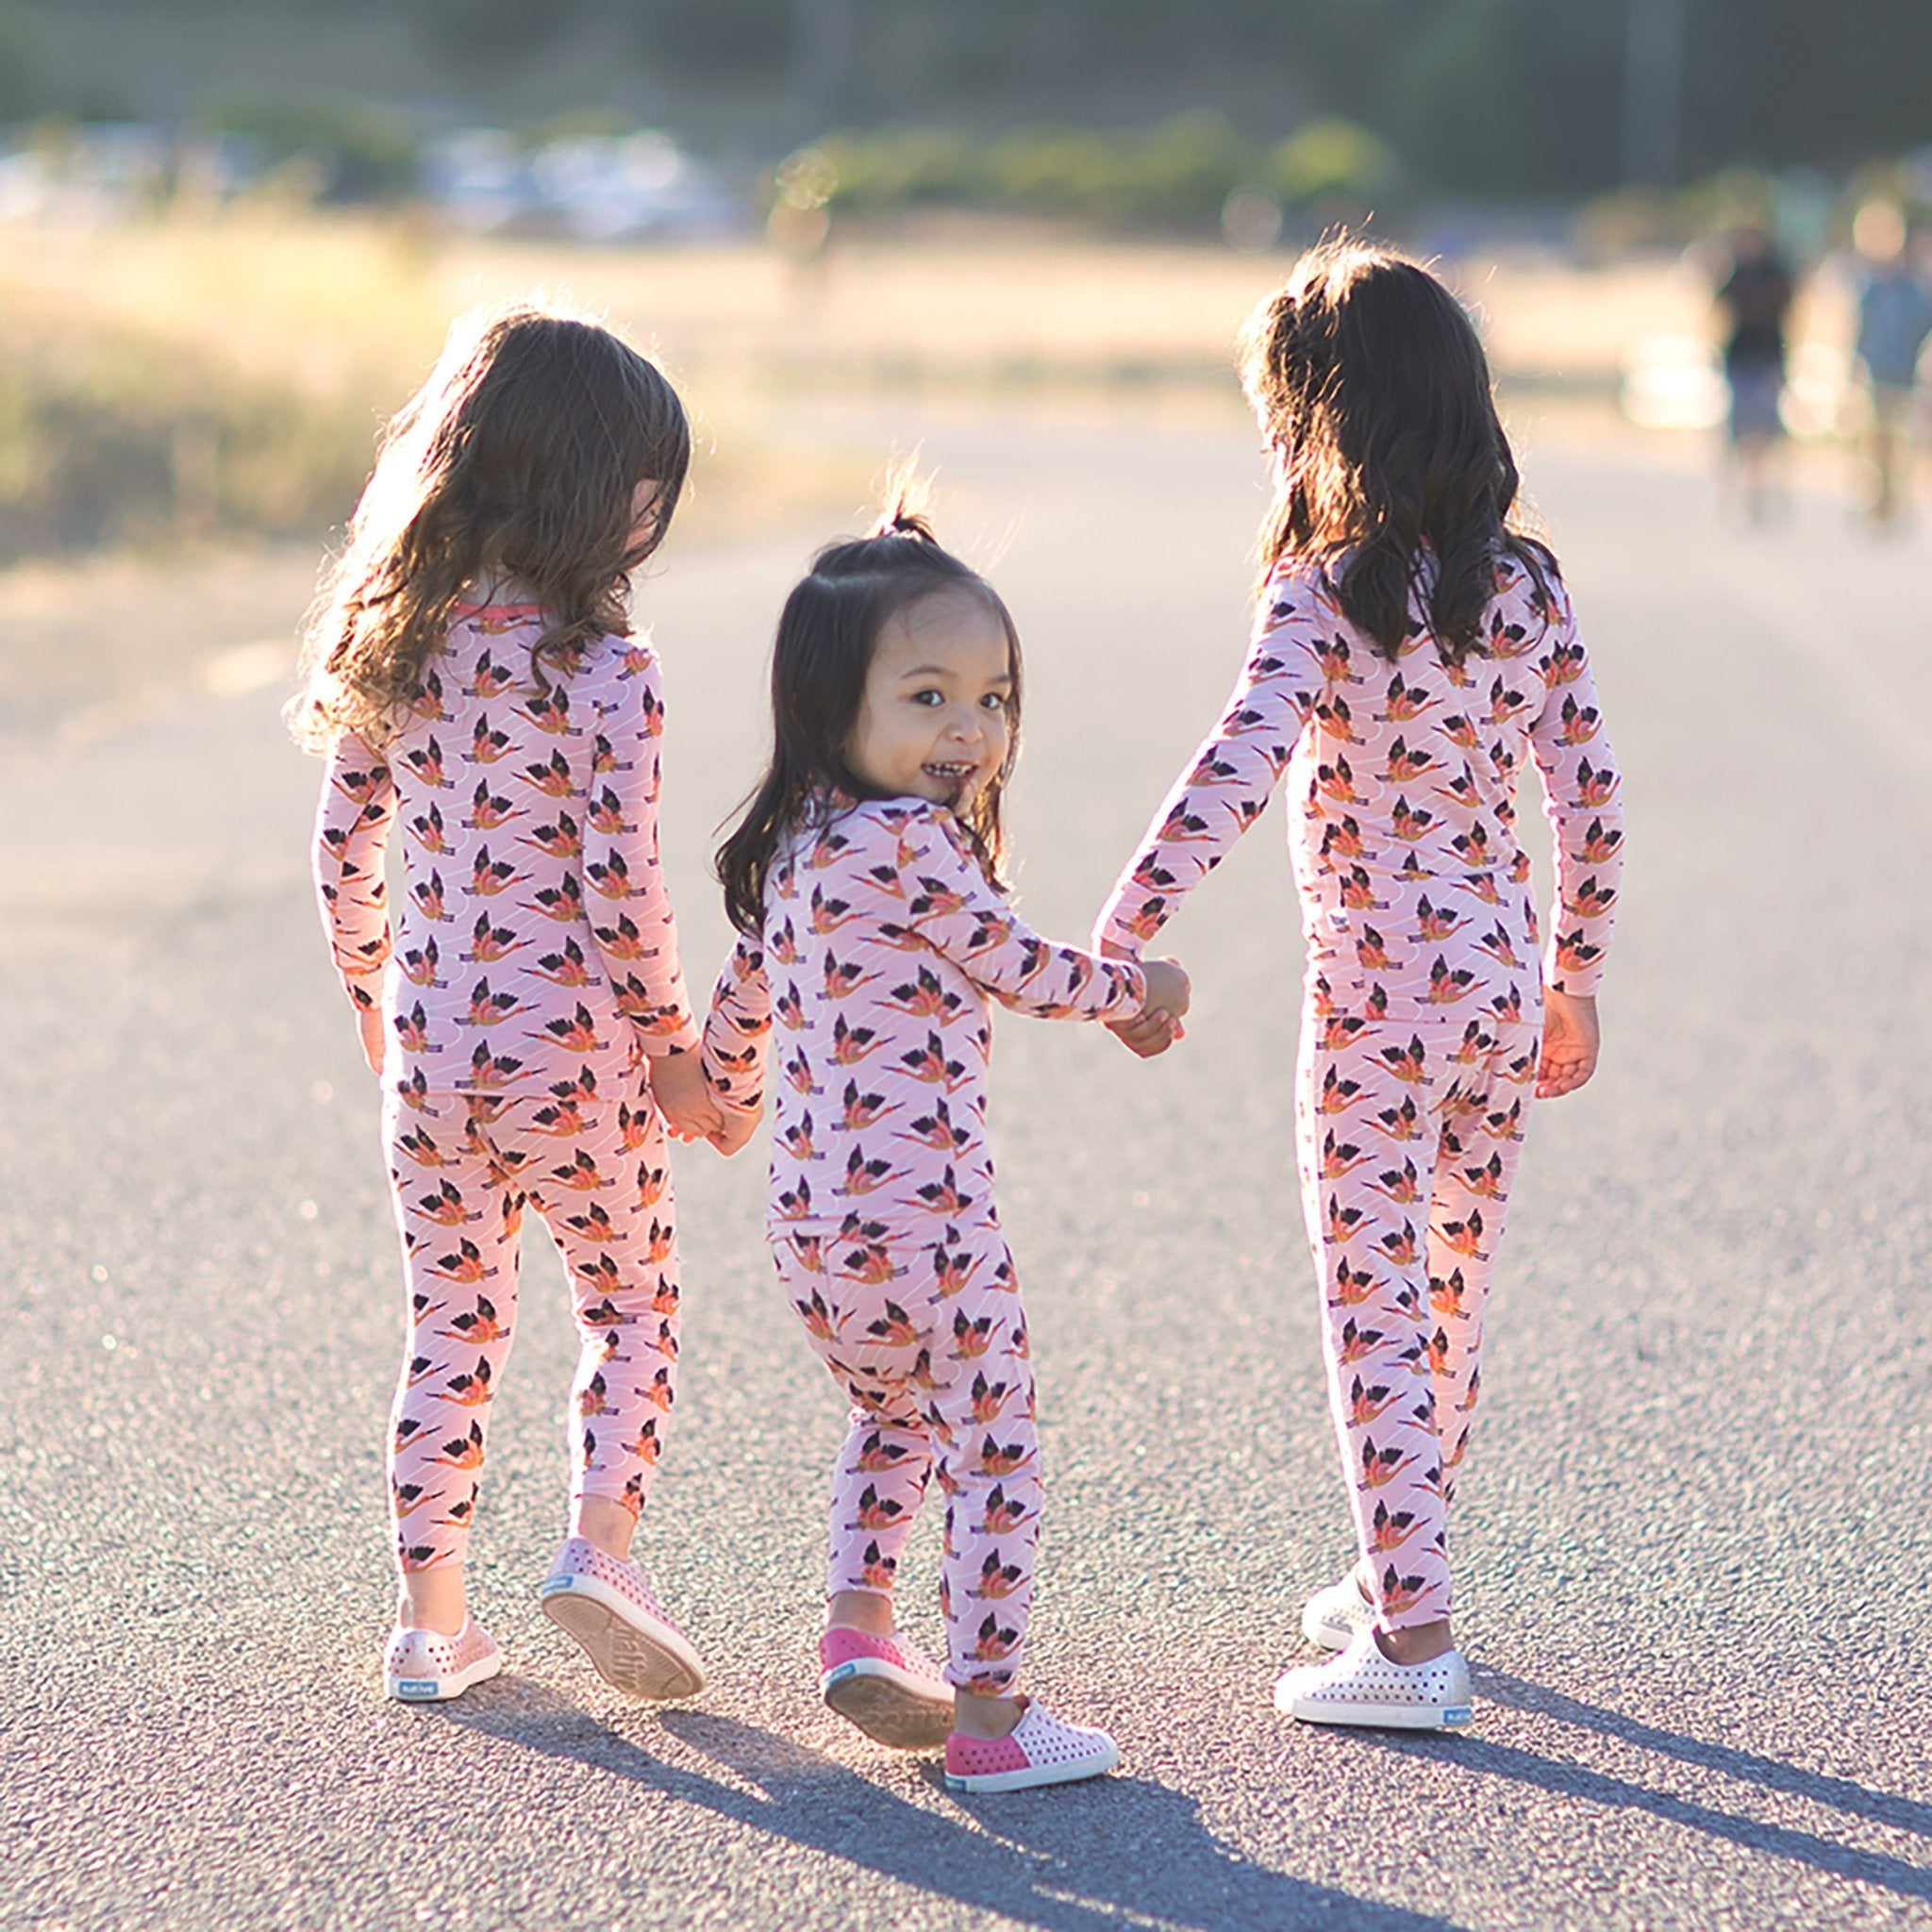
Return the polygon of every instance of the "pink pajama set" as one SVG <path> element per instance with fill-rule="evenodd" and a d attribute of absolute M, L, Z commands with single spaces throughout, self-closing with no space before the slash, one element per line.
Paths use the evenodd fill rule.
<path fill-rule="evenodd" d="M 742 939 L 719 982 L 706 1036 L 707 1071 L 727 1103 L 756 1106 L 770 1058 L 776 1060 L 768 1235 L 783 1291 L 854 1407 L 833 1474 L 827 1591 L 890 1592 L 921 1501 L 935 1473 L 947 1502 L 941 1601 L 948 1630 L 948 1681 L 977 1693 L 1003 1694 L 1017 1675 L 1032 1593 L 1042 1491 L 1026 1327 L 1017 1276 L 996 1215 L 985 1119 L 991 998 L 1038 1018 L 1129 1018 L 1145 1003 L 1141 970 L 1040 940 L 1012 916 L 946 809 L 913 798 L 863 802 L 820 796 L 774 859 L 767 881 L 762 942 Z"/>
<path fill-rule="evenodd" d="M 1320 569 L 1285 564 L 1267 586 L 1251 656 L 1224 714 L 1165 804 L 1101 914 L 1097 937 L 1137 955 L 1260 813 L 1284 772 L 1290 779 L 1290 840 L 1308 953 L 1296 1092 L 1297 1149 L 1306 1216 L 1324 1301 L 1327 1381 L 1358 1534 L 1386 1628 L 1433 1622 L 1452 1607 L 1445 1519 L 1477 1401 L 1485 1300 L 1539 1064 L 1542 984 L 1585 996 L 1598 987 L 1621 866 L 1619 783 L 1569 599 L 1552 572 L 1546 596 L 1520 562 L 1500 560 L 1483 633 L 1489 652 L 1449 667 L 1431 642 L 1419 583 L 1408 639 L 1393 662 L 1348 623 Z M 1514 794 L 1525 751 L 1540 768 L 1556 844 L 1558 917 L 1541 962 L 1527 860 L 1515 841 Z"/>
<path fill-rule="evenodd" d="M 674 1209 L 665 1138 L 648 1089 L 649 1061 L 698 1046 L 657 851 L 661 702 L 655 654 L 638 640 L 607 636 L 581 649 L 574 668 L 533 678 L 529 648 L 544 625 L 532 607 L 491 606 L 460 611 L 404 727 L 381 756 L 346 737 L 331 758 L 317 822 L 313 873 L 339 974 L 358 1008 L 380 1002 L 391 1030 L 384 1074 L 384 1136 L 409 1291 L 408 1348 L 392 1414 L 391 1505 L 399 1563 L 408 1570 L 462 1561 L 475 1512 L 490 1400 L 511 1346 L 523 1209 L 534 1208 L 556 1239 L 571 1279 L 580 1347 L 570 1418 L 574 1497 L 603 1496 L 640 1510 L 664 1443 L 675 1386 L 679 1294 Z M 392 932 L 383 877 L 386 844 L 401 825 L 403 894 Z"/>

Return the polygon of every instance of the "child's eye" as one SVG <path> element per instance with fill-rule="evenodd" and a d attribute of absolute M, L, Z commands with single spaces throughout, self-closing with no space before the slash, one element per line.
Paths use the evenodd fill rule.
<path fill-rule="evenodd" d="M 981 708 L 1004 715 L 1008 708 L 1009 701 L 1006 695 L 998 692 L 988 692 L 982 695 Z"/>
<path fill-rule="evenodd" d="M 935 689 L 928 688 L 913 692 L 910 697 L 910 702 L 923 707 L 929 708 L 944 704 L 943 695 Z"/>

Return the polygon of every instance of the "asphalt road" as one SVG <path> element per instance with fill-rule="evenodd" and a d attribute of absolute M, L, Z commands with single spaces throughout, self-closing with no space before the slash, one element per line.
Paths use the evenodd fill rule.
<path fill-rule="evenodd" d="M 402 1312 L 372 1091 L 316 932 L 304 869 L 315 769 L 280 738 L 272 648 L 305 601 L 304 572 L 212 614 L 165 575 L 132 611 L 213 675 L 130 705 L 109 687 L 0 730 L 0 1925 L 7 1927 L 1371 1928 L 1905 1926 L 1932 1924 L 1932 1782 L 1925 1626 L 1932 1328 L 1932 685 L 1925 535 L 1874 545 L 1820 494 L 1769 533 L 1726 526 L 1692 454 L 1545 430 L 1525 463 L 1584 612 L 1629 790 L 1632 862 L 1598 1082 L 1537 1117 L 1501 1268 L 1481 1423 L 1455 1527 L 1478 1714 L 1471 1736 L 1415 1740 L 1294 1727 L 1269 1706 L 1304 1596 L 1347 1560 L 1344 1501 L 1320 1393 L 1315 1306 L 1291 1173 L 1290 1091 L 1300 962 L 1277 808 L 1172 928 L 1198 991 L 1185 1047 L 1144 1066 L 1095 1030 L 1000 1020 L 994 1109 L 1004 1209 L 1030 1299 L 1052 1490 L 1032 1688 L 1123 1739 L 1122 1772 L 1085 1788 L 962 1803 L 925 1762 L 875 1750 L 815 1703 L 820 1491 L 841 1414 L 776 1294 L 761 1245 L 758 1161 L 680 1158 L 689 1311 L 679 1426 L 639 1547 L 715 1673 L 701 1701 L 658 1711 L 608 1694 L 534 1604 L 560 1524 L 569 1330 L 560 1274 L 535 1241 L 475 1547 L 475 1599 L 509 1657 L 503 1678 L 439 1709 L 384 1704 L 374 1680 L 390 1606 L 379 1452 Z M 1237 411 L 1018 412 L 997 424 L 913 401 L 877 419 L 824 407 L 824 433 L 857 449 L 924 436 L 947 538 L 992 566 L 1029 647 L 1028 743 L 1014 808 L 1023 908 L 1044 930 L 1076 937 L 1239 665 L 1257 464 Z M 672 555 L 645 596 L 668 666 L 668 856 L 694 978 L 724 952 L 704 852 L 758 756 L 760 661 L 781 591 L 826 528 Z M 915 1583 L 907 1622 L 928 1638 L 937 1620 Z"/>

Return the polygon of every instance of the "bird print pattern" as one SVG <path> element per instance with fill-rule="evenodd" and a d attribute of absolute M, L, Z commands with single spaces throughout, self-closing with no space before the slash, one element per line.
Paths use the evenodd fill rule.
<path fill-rule="evenodd" d="M 338 971 L 358 1008 L 381 1002 L 391 1031 L 385 1078 L 408 1101 L 441 1092 L 538 1093 L 586 1070 L 605 1087 L 646 1058 L 695 1047 L 699 1036 L 678 963 L 675 924 L 658 857 L 658 808 L 664 712 L 655 652 L 638 638 L 604 637 L 584 648 L 567 673 L 533 679 L 529 649 L 543 630 L 542 613 L 528 606 L 467 607 L 424 671 L 422 693 L 383 757 L 347 734 L 333 752 L 318 814 L 312 870 Z M 401 821 L 405 883 L 392 925 L 383 870 L 389 836 Z"/>
<path fill-rule="evenodd" d="M 1102 909 L 1095 942 L 1136 957 L 1261 813 L 1284 774 L 1307 961 L 1295 1105 L 1304 1206 L 1324 1296 L 1329 1386 L 1361 1540 L 1386 1627 L 1433 1621 L 1449 1609 L 1446 1509 L 1478 1388 L 1482 1311 L 1536 1072 L 1544 984 L 1583 996 L 1597 991 L 1609 941 L 1623 859 L 1621 785 L 1571 601 L 1553 571 L 1542 587 L 1519 560 L 1499 559 L 1479 652 L 1452 666 L 1437 652 L 1425 614 L 1432 565 L 1419 568 L 1405 644 L 1392 662 L 1347 621 L 1324 572 L 1290 561 L 1270 580 L 1246 666 L 1223 717 L 1194 756 Z M 1541 958 L 1528 860 L 1515 838 L 1515 786 L 1527 759 L 1539 768 L 1555 844 L 1557 908 Z"/>
<path fill-rule="evenodd" d="M 996 1695 L 1015 1680 L 1024 1641 L 1041 1504 L 1033 1387 L 1019 1282 L 998 1222 L 985 1124 L 991 999 L 1038 1018 L 1107 1020 L 1138 1013 L 1147 995 L 1141 969 L 1042 940 L 1017 920 L 945 808 L 912 799 L 862 802 L 821 794 L 776 855 L 767 879 L 762 936 L 741 939 L 718 983 L 705 1037 L 707 1074 L 728 1105 L 757 1106 L 775 1060 L 768 1235 L 779 1278 L 810 1340 L 854 1405 L 833 1487 L 830 1588 L 891 1592 L 904 1542 L 931 1474 L 947 1498 L 941 1596 L 949 1632 L 949 1682 Z"/>
<path fill-rule="evenodd" d="M 465 606 L 424 670 L 421 693 L 383 755 L 346 735 L 330 757 L 315 827 L 312 874 L 335 963 L 352 1004 L 386 1016 L 384 1137 L 410 1298 L 410 1341 L 392 1417 L 391 1491 L 399 1557 L 406 1569 L 461 1561 L 475 1507 L 490 1395 L 502 1372 L 515 1314 L 522 1211 L 535 1207 L 565 1256 L 582 1340 L 571 1420 L 574 1491 L 642 1505 L 675 1394 L 678 1285 L 675 1221 L 665 1136 L 647 1084 L 652 1061 L 699 1046 L 658 858 L 657 827 L 664 712 L 655 654 L 641 639 L 607 635 L 538 676 L 529 651 L 546 624 L 536 606 Z M 384 864 L 400 825 L 401 900 L 392 924 Z"/>
<path fill-rule="evenodd" d="M 939 1601 L 948 1634 L 948 1680 L 976 1694 L 1008 1695 L 1018 1673 L 1032 1598 L 1042 1490 L 1033 1380 L 1018 1278 L 1001 1232 L 985 1220 L 920 1233 L 868 1221 L 840 1239 L 789 1229 L 771 1244 L 778 1277 L 815 1350 L 851 1398 L 847 1430 L 834 1465 L 828 1528 L 827 1593 L 855 1590 L 891 1595 L 919 1508 L 935 1473 L 946 1502 Z"/>
<path fill-rule="evenodd" d="M 1503 1228 L 1538 1062 L 1539 1024 L 1534 1018 L 1379 1026 L 1335 1043 L 1319 1024 L 1303 1029 L 1296 1080 L 1296 1154 L 1321 1292 L 1327 1387 L 1360 1547 L 1373 1571 L 1377 1607 L 1388 1628 L 1448 1617 L 1453 1604 L 1446 1525 L 1479 1391 L 1481 1341 L 1493 1257 Z"/>
<path fill-rule="evenodd" d="M 597 1495 L 641 1513 L 666 1442 L 676 1389 L 680 1295 L 672 1190 L 664 1131 L 641 1078 L 632 1072 L 608 1094 L 585 1078 L 574 1092 L 521 1101 L 476 1093 L 437 1095 L 424 1108 L 391 1092 L 383 1123 L 409 1297 L 409 1349 L 391 1410 L 391 1503 L 399 1567 L 410 1571 L 464 1561 L 484 1459 L 490 1402 L 508 1357 L 517 1311 L 521 1227 L 525 1207 L 539 1213 L 559 1249 L 572 1291 L 579 1354 L 567 1417 L 572 1501 Z"/>

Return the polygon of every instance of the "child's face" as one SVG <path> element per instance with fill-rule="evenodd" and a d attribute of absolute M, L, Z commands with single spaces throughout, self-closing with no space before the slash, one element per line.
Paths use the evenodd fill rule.
<path fill-rule="evenodd" d="M 858 714 L 844 749 L 847 762 L 856 775 L 886 795 L 913 796 L 963 810 L 1005 761 L 1010 736 L 1009 708 L 1013 685 L 1007 633 L 997 615 L 971 592 L 944 591 L 922 598 L 889 619 L 876 637 Z"/>

